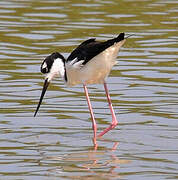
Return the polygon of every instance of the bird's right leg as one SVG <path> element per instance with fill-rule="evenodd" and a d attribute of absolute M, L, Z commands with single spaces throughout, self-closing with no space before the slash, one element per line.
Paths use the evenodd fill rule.
<path fill-rule="evenodd" d="M 92 124 L 94 135 L 93 141 L 95 150 L 97 149 L 97 144 L 96 139 L 97 135 L 96 137 L 97 129 L 97 125 L 95 120 L 94 115 L 92 108 L 92 107 L 89 96 L 88 91 L 88 90 L 85 84 L 83 85 L 86 97 L 89 109 L 92 121 Z"/>
<path fill-rule="evenodd" d="M 112 121 L 109 127 L 102 131 L 98 136 L 99 137 L 103 136 L 103 135 L 109 131 L 117 126 L 118 122 L 113 108 L 111 100 L 107 86 L 106 82 L 104 82 L 104 86 L 108 102 L 109 106 L 112 116 Z"/>

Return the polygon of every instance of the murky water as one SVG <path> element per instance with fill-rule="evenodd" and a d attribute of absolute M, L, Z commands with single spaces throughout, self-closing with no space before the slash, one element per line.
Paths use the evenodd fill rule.
<path fill-rule="evenodd" d="M 177 0 L 124 0 L 120 1 L 114 0 L 86 0 L 82 1 L 32 0 L 0 0 L 0 7 L 0 118 L 0 179 L 7 179 L 111 179 L 178 179 L 178 173 L 178 57 L 178 41 L 177 32 L 178 28 Z M 119 54 L 118 63 L 113 69 L 108 80 L 108 86 L 119 123 L 117 127 L 98 141 L 98 150 L 94 151 L 92 141 L 92 130 L 90 117 L 82 86 L 77 86 L 73 88 L 66 88 L 60 79 L 54 80 L 49 89 L 37 117 L 33 116 L 41 91 L 44 78 L 39 71 L 41 62 L 46 56 L 55 51 L 59 51 L 66 57 L 80 43 L 88 38 L 95 37 L 100 40 L 112 38 L 121 32 L 135 35 L 129 38 Z M 91 85 L 89 89 L 99 131 L 107 127 L 111 121 L 111 117 L 102 85 Z"/>

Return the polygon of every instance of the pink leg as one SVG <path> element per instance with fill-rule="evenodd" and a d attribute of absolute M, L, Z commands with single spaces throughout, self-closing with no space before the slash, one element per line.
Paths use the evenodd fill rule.
<path fill-rule="evenodd" d="M 116 150 L 119 143 L 120 142 L 115 142 L 112 148 L 112 151 L 115 151 Z"/>
<path fill-rule="evenodd" d="M 93 141 L 95 149 L 97 149 L 96 135 L 97 129 L 96 120 L 95 122 L 94 114 L 92 108 L 92 107 L 89 96 L 87 87 L 85 86 L 87 85 L 83 85 L 85 92 L 87 101 L 91 116 L 92 121 L 92 125 L 94 133 L 94 136 Z"/>
<path fill-rule="evenodd" d="M 112 121 L 111 125 L 99 134 L 98 137 L 101 137 L 102 136 L 109 131 L 114 128 L 115 128 L 118 123 L 118 122 L 115 115 L 114 110 L 112 106 L 111 100 L 107 86 L 107 85 L 104 81 L 104 86 L 108 102 L 109 106 L 112 116 Z"/>

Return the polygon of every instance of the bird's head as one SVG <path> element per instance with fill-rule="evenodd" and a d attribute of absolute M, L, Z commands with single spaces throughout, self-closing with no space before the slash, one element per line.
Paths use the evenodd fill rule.
<path fill-rule="evenodd" d="M 65 59 L 60 53 L 56 52 L 54 53 L 53 53 L 47 57 L 46 57 L 41 66 L 41 72 L 44 74 L 46 74 L 46 80 L 47 78 L 49 82 L 50 81 L 55 77 L 57 76 L 64 77 L 65 67 L 64 68 L 65 60 Z"/>
<path fill-rule="evenodd" d="M 58 76 L 64 78 L 65 70 L 65 59 L 60 53 L 56 52 L 54 53 L 53 53 L 47 57 L 46 57 L 41 66 L 41 72 L 46 75 L 42 91 L 40 99 L 36 110 L 34 115 L 35 117 L 37 113 L 41 104 L 43 98 L 48 87 L 50 82 L 53 78 Z"/>

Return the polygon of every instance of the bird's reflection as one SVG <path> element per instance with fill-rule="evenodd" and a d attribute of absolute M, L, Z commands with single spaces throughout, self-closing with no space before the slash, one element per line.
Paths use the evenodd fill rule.
<path fill-rule="evenodd" d="M 84 172 L 92 173 L 95 177 L 96 178 L 99 176 L 107 177 L 115 177 L 120 178 L 120 176 L 118 172 L 118 168 L 119 170 L 121 164 L 125 164 L 130 163 L 130 160 L 120 159 L 115 153 L 118 149 L 119 142 L 114 142 L 114 144 L 109 149 L 105 150 L 94 150 L 81 152 L 77 152 L 63 155 L 64 156 L 45 156 L 44 154 L 40 154 L 43 156 L 42 161 L 46 163 L 45 164 L 49 162 L 50 163 L 55 164 L 55 167 L 49 170 L 48 175 L 54 176 L 52 175 L 56 174 L 60 174 L 66 172 L 66 173 L 81 172 L 81 170 L 84 174 L 80 174 L 82 175 L 74 178 L 81 179 L 85 173 Z M 42 162 L 41 165 L 43 164 Z"/>

